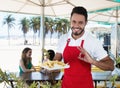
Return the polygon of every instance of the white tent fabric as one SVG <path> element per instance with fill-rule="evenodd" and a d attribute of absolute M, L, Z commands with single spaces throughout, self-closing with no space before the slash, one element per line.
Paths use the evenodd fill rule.
<path fill-rule="evenodd" d="M 93 10 L 93 12 L 89 14 L 89 19 L 90 21 L 94 21 L 103 23 L 107 24 L 116 23 L 120 23 L 120 6 L 116 6 L 118 7 L 107 8 L 104 12 L 104 8 L 103 10 L 99 10 L 95 12 Z"/>
<path fill-rule="evenodd" d="M 75 6 L 82 6 L 86 8 L 89 12 L 91 11 L 95 11 L 107 8 L 110 8 L 115 7 L 120 5 L 119 3 L 115 2 L 114 2 L 111 0 L 1 0 L 0 5 L 0 11 L 3 12 L 11 12 L 18 13 L 40 15 L 41 15 L 43 19 L 45 15 L 46 16 L 60 16 L 69 17 L 72 9 Z M 101 20 L 99 21 L 106 21 L 104 20 L 109 21 L 105 19 L 105 18 L 97 16 L 95 16 L 99 14 L 97 13 L 98 14 L 94 13 L 91 13 L 93 14 L 89 14 L 88 19 L 90 20 L 97 21 Z M 42 40 L 44 39 L 43 34 L 42 36 Z M 40 21 L 43 23 L 44 23 L 44 20 Z M 44 48 L 44 44 L 42 44 L 43 49 Z M 43 27 L 41 28 L 42 30 L 43 32 Z M 109 18 L 111 16 L 110 14 Z M 113 21 L 116 22 L 116 20 Z M 45 32 L 41 33 L 44 34 L 44 33 Z M 45 43 L 44 42 L 44 41 L 41 42 Z M 100 12 L 99 15 L 101 14 Z M 118 14 L 117 17 L 118 19 Z"/>
<path fill-rule="evenodd" d="M 120 3 L 114 2 L 112 0 L 2 0 L 0 3 L 0 11 L 3 12 L 12 12 L 16 13 L 31 14 L 41 15 L 43 14 L 47 16 L 60 16 L 69 17 L 72 9 L 75 6 L 84 6 L 89 12 L 109 8 L 120 6 Z M 120 21 L 119 18 L 118 20 L 119 16 L 120 11 L 118 10 L 116 14 L 116 10 L 111 10 L 107 11 L 96 12 L 89 14 L 89 15 L 88 19 L 92 21 L 96 21 L 114 23 L 117 21 L 118 22 Z M 44 8 L 44 13 L 42 9 Z M 42 2 L 44 1 L 44 3 Z"/>
<path fill-rule="evenodd" d="M 101 9 L 108 8 L 116 6 L 119 6 L 120 4 L 115 2 L 113 2 L 109 0 L 43 0 L 44 1 L 46 2 L 43 5 L 42 1 L 42 0 L 6 0 L 2 0 L 0 3 L 0 11 L 20 13 L 35 14 L 41 15 L 42 14 L 41 7 L 44 7 L 45 9 L 45 15 L 54 16 L 69 15 L 71 11 L 71 9 L 75 6 L 85 6 L 83 7 L 87 8 L 88 11 L 93 11 Z"/>

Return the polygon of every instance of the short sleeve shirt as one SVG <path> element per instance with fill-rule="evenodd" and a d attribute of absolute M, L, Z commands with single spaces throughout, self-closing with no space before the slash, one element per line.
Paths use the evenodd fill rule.
<path fill-rule="evenodd" d="M 85 32 L 83 35 L 83 36 L 76 40 L 72 38 L 71 33 L 71 29 L 69 32 L 61 36 L 58 42 L 57 51 L 56 52 L 63 54 L 64 49 L 66 45 L 68 39 L 70 39 L 69 47 L 70 46 L 80 46 L 82 40 L 84 40 L 83 48 L 89 53 L 92 57 L 93 58 L 99 61 L 100 60 L 106 57 L 107 56 L 108 56 L 107 52 L 105 51 L 103 47 L 101 42 L 90 33 L 86 31 Z"/>

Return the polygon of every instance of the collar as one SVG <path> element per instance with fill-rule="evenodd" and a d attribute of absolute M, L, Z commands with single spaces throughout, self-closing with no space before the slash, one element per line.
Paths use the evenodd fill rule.
<path fill-rule="evenodd" d="M 88 33 L 89 32 L 85 30 L 84 35 L 83 33 L 83 37 L 82 35 L 79 39 L 83 40 L 87 37 Z M 68 33 L 68 39 L 73 39 L 71 35 L 72 34 L 72 30 L 70 28 L 70 31 Z"/>

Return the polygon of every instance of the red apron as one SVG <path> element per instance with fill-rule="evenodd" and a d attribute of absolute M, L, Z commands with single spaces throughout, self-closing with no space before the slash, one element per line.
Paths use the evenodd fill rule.
<path fill-rule="evenodd" d="M 62 88 L 94 88 L 93 86 L 93 82 L 91 72 L 91 66 L 90 64 L 83 61 L 79 59 L 78 58 L 78 57 L 80 53 L 80 52 L 77 48 L 76 46 L 68 46 L 68 45 L 70 41 L 70 39 L 68 39 L 66 46 L 63 53 L 64 62 L 67 63 L 69 63 L 70 66 L 71 67 L 64 70 L 64 74 L 62 82 Z M 82 48 L 83 46 L 84 40 L 83 39 L 80 45 Z"/>

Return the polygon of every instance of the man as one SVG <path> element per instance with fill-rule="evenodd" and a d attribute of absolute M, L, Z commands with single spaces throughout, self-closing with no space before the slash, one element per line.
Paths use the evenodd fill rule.
<path fill-rule="evenodd" d="M 103 48 L 102 44 L 89 33 L 85 31 L 85 27 L 87 23 L 87 19 L 88 17 L 86 9 L 83 7 L 74 7 L 72 11 L 70 21 L 71 31 L 66 34 L 62 36 L 61 37 L 58 43 L 58 48 L 56 54 L 54 58 L 54 60 L 58 60 L 60 61 L 63 57 L 63 61 L 66 63 L 69 63 L 70 66 L 71 67 L 64 70 L 64 76 L 62 82 L 62 88 L 94 88 L 91 74 L 91 65 L 94 65 L 98 67 L 103 70 L 111 70 L 111 72 L 114 68 L 114 63 L 112 59 L 108 56 L 106 51 Z"/>

